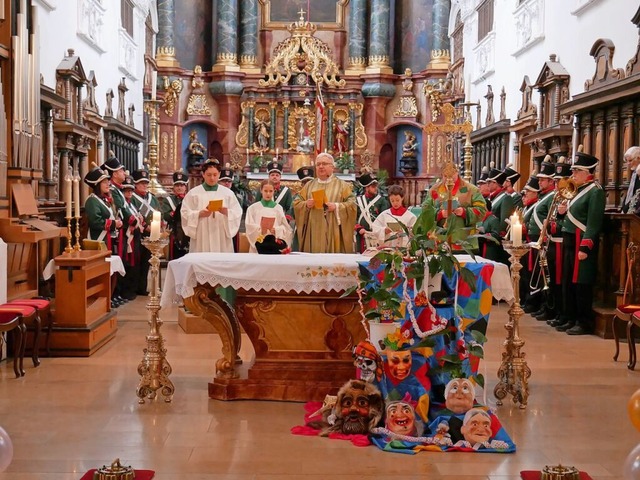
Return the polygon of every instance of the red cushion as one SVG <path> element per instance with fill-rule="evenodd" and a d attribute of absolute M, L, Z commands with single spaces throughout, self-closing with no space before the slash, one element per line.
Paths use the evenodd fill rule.
<path fill-rule="evenodd" d="M 0 324 L 4 324 L 9 323 L 16 319 L 19 315 L 15 313 L 11 312 L 4 312 L 0 311 Z"/>
<path fill-rule="evenodd" d="M 617 306 L 617 309 L 624 313 L 630 314 L 640 310 L 640 305 L 634 304 L 627 304 L 625 305 L 621 305 Z"/>
<path fill-rule="evenodd" d="M 0 312 L 10 312 L 19 314 L 25 317 L 31 316 L 35 314 L 36 312 L 35 308 L 30 306 L 16 304 L 14 305 L 8 303 L 4 303 L 6 304 L 0 305 Z"/>
<path fill-rule="evenodd" d="M 633 313 L 634 320 L 635 318 L 637 322 L 639 319 L 640 321 L 640 311 L 637 311 Z"/>
<path fill-rule="evenodd" d="M 50 301 L 45 299 L 40 299 L 34 298 L 32 299 L 18 299 L 10 301 L 9 304 L 14 305 L 24 305 L 31 306 L 38 309 L 45 309 L 50 305 Z M 640 307 L 637 308 L 640 310 Z"/>

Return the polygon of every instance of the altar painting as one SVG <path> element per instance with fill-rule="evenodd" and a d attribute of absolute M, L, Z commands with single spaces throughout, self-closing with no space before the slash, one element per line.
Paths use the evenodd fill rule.
<path fill-rule="evenodd" d="M 263 11 L 263 24 L 268 28 L 284 28 L 290 24 L 299 20 L 301 11 L 304 11 L 304 18 L 314 23 L 320 28 L 340 28 L 344 26 L 345 10 L 345 6 L 349 0 L 315 0 L 311 3 L 306 0 L 260 0 Z"/>
<path fill-rule="evenodd" d="M 433 41 L 432 17 L 434 0 L 401 0 L 396 3 L 396 33 L 395 37 L 396 45 L 397 59 L 396 71 L 402 71 L 406 68 L 411 68 L 415 73 L 424 70 L 429 62 Z"/>

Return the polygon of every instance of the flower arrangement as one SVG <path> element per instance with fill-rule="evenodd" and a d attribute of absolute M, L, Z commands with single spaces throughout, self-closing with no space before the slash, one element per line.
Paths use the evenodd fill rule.
<path fill-rule="evenodd" d="M 353 156 L 348 154 L 349 153 L 345 152 L 335 158 L 335 165 L 337 170 L 342 172 L 349 171 L 353 171 L 355 168 L 355 164 Z"/>
<path fill-rule="evenodd" d="M 269 160 L 264 156 L 262 155 L 257 155 L 250 159 L 249 164 L 251 169 L 256 170 L 260 170 L 263 166 L 267 164 Z"/>

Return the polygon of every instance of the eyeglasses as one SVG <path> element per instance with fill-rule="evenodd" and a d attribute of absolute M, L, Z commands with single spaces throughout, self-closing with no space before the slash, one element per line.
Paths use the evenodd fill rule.
<path fill-rule="evenodd" d="M 331 166 L 334 164 L 327 162 L 320 162 L 316 163 L 316 166 Z"/>

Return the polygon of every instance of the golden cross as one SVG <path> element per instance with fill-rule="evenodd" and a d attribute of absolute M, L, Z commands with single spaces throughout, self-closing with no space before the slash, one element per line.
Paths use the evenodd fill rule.
<path fill-rule="evenodd" d="M 444 116 L 444 124 L 438 124 L 430 123 L 424 126 L 424 131 L 428 134 L 441 133 L 446 135 L 450 153 L 449 158 L 443 160 L 442 179 L 448 192 L 447 211 L 449 217 L 451 215 L 452 205 L 451 191 L 455 182 L 455 176 L 459 173 L 453 162 L 454 151 L 453 147 L 455 135 L 462 133 L 468 136 L 473 130 L 473 124 L 467 119 L 462 123 L 455 123 L 455 108 L 451 103 L 447 103 L 442 106 L 441 111 Z"/>
<path fill-rule="evenodd" d="M 298 12 L 297 12 L 300 16 L 300 21 L 303 22 L 304 22 L 304 15 L 306 12 L 301 8 L 302 9 Z"/>

